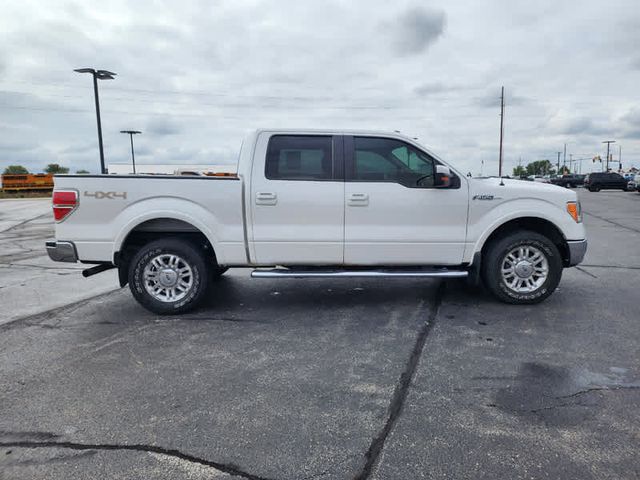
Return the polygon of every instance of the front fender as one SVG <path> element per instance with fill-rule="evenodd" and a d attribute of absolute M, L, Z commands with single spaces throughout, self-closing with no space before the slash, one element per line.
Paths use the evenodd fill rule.
<path fill-rule="evenodd" d="M 584 227 L 581 223 L 576 223 L 569 214 L 556 203 L 541 199 L 525 198 L 507 200 L 489 210 L 485 210 L 480 207 L 470 209 L 467 245 L 472 245 L 465 253 L 465 259 L 471 260 L 474 254 L 480 251 L 489 237 L 500 227 L 510 221 L 521 218 L 535 218 L 545 220 L 556 226 L 566 240 L 580 240 L 585 238 Z"/>

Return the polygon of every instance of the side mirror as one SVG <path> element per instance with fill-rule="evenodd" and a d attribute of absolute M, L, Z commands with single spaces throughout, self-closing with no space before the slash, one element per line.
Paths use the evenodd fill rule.
<path fill-rule="evenodd" d="M 450 169 L 444 165 L 436 165 L 436 171 L 434 183 L 434 186 L 438 188 L 447 188 L 451 186 L 452 176 Z"/>

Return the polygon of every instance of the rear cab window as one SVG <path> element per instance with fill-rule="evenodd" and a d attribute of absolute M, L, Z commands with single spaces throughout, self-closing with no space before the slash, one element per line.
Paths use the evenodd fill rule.
<path fill-rule="evenodd" d="M 274 180 L 322 181 L 334 179 L 334 166 L 333 137 L 329 135 L 324 136 L 316 135 L 273 135 L 269 140 L 265 165 L 265 178 Z"/>

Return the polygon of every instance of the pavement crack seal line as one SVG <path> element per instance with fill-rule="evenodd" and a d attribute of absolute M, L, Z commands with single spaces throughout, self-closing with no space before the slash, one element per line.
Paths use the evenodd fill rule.
<path fill-rule="evenodd" d="M 0 230 L 0 234 L 9 232 L 13 230 L 21 227 L 30 222 L 38 220 L 47 217 L 51 217 L 49 218 L 53 219 L 52 213 L 48 212 L 47 213 L 41 214 L 35 217 L 28 219 L 22 221 L 16 224 L 1 231 Z"/>
<path fill-rule="evenodd" d="M 598 277 L 590 272 L 578 266 L 574 267 L 579 271 L 591 277 L 592 278 L 597 279 Z"/>
<path fill-rule="evenodd" d="M 87 302 L 108 296 L 120 290 L 120 287 L 101 293 L 55 308 L 6 321 L 5 323 L 0 323 L 0 331 L 10 330 L 21 325 L 28 327 L 32 327 L 41 326 L 39 320 L 44 321 L 49 320 L 59 313 L 66 313 L 72 311 L 85 305 Z"/>
<path fill-rule="evenodd" d="M 601 391 L 631 390 L 640 389 L 640 384 L 629 384 L 625 385 L 602 386 L 593 387 L 578 391 L 574 393 L 568 395 L 558 396 L 554 397 L 557 399 L 563 399 L 576 397 L 585 394 L 592 392 Z"/>
<path fill-rule="evenodd" d="M 633 228 L 614 221 L 608 219 L 594 214 L 586 211 L 582 211 L 586 214 L 603 221 L 619 227 L 625 229 L 638 233 L 640 233 L 640 229 Z"/>
<path fill-rule="evenodd" d="M 422 354 L 426 340 L 437 317 L 443 299 L 446 283 L 442 281 L 436 291 L 432 305 L 432 309 L 427 319 L 420 329 L 415 342 L 412 352 L 395 388 L 388 410 L 388 415 L 386 423 L 378 435 L 374 438 L 365 455 L 365 463 L 361 471 L 355 476 L 353 480 L 365 480 L 369 478 L 383 450 L 387 438 L 393 429 L 402 412 L 408 393 Z"/>
<path fill-rule="evenodd" d="M 105 451 L 131 451 L 147 453 L 153 453 L 172 457 L 189 462 L 211 467 L 222 472 L 249 480 L 270 480 L 266 477 L 263 477 L 246 472 L 232 464 L 225 464 L 211 461 L 182 452 L 176 449 L 170 449 L 151 445 L 135 444 L 88 444 L 72 442 L 58 441 L 16 441 L 12 442 L 0 442 L 0 448 L 26 448 L 30 449 L 43 448 L 55 448 L 68 449 L 80 451 L 94 450 Z"/>

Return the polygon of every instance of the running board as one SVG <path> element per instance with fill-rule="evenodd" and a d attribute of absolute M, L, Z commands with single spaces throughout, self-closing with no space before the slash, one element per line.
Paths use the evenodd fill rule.
<path fill-rule="evenodd" d="M 407 270 L 401 269 L 357 270 L 303 270 L 280 268 L 274 269 L 257 269 L 251 272 L 251 277 L 256 278 L 331 278 L 354 277 L 421 277 L 444 278 L 463 278 L 468 276 L 468 272 L 462 270 L 434 269 Z"/>

